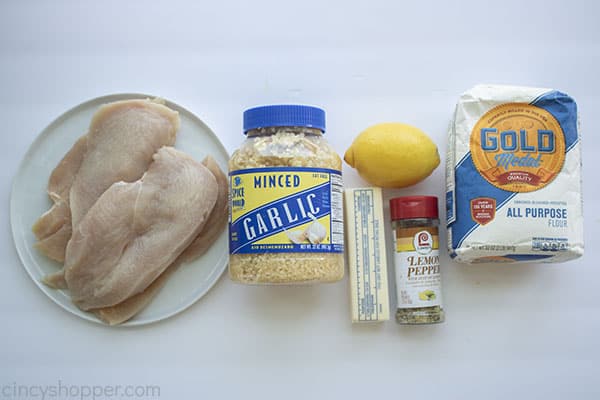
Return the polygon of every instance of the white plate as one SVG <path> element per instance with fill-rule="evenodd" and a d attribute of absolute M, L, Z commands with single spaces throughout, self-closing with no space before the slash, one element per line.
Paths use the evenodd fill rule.
<path fill-rule="evenodd" d="M 41 282 L 42 277 L 59 269 L 61 265 L 42 255 L 32 247 L 35 241 L 31 228 L 39 216 L 50 208 L 51 203 L 46 193 L 47 180 L 53 169 L 80 136 L 86 133 L 92 116 L 100 105 L 118 100 L 156 97 L 142 94 L 116 94 L 101 97 L 85 102 L 66 112 L 45 128 L 32 144 L 25 156 L 14 179 L 10 203 L 10 214 L 13 236 L 18 253 L 25 268 L 38 287 L 56 303 L 70 312 L 87 320 L 100 322 L 93 314 L 82 311 L 72 303 L 67 291 L 50 289 Z M 189 264 L 181 266 L 170 278 L 161 291 L 145 309 L 129 321 L 121 325 L 143 325 L 161 320 L 181 312 L 202 297 L 216 282 L 226 268 L 228 259 L 227 232 L 223 233 L 209 251 L 200 258 Z M 167 101 L 165 105 L 179 112 L 181 123 L 175 147 L 188 153 L 198 160 L 202 159 L 208 154 L 212 155 L 224 171 L 227 171 L 228 154 L 216 135 L 196 116 L 177 104 Z"/>

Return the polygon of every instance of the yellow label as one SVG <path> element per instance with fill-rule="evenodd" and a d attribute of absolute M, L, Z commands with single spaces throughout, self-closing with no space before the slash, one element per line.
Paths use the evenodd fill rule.
<path fill-rule="evenodd" d="M 313 168 L 277 167 L 242 170 L 230 173 L 230 253 L 299 252 L 343 252 L 342 180 L 339 171 Z"/>
<path fill-rule="evenodd" d="M 420 238 L 417 234 L 424 230 L 427 230 L 431 239 L 431 249 L 439 249 L 439 243 L 438 228 L 433 226 L 425 228 L 421 227 L 403 228 L 396 228 L 395 230 L 396 252 L 411 251 L 416 251 L 420 244 L 415 241 Z M 425 239 L 428 237 L 425 234 Z"/>
<path fill-rule="evenodd" d="M 552 114 L 541 108 L 525 103 L 507 103 L 494 108 L 483 115 L 472 130 L 470 141 L 470 148 L 473 161 L 478 172 L 495 187 L 512 192 L 530 192 L 540 189 L 550 183 L 561 170 L 565 159 L 565 138 L 561 127 Z"/>

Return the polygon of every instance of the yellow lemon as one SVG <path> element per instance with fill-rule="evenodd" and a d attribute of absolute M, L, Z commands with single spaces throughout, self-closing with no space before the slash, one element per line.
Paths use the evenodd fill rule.
<path fill-rule="evenodd" d="M 359 134 L 345 153 L 344 160 L 358 171 L 360 176 L 371 184 L 386 188 L 400 188 L 409 186 L 417 183 L 429 176 L 440 163 L 440 159 L 437 147 L 433 141 L 421 130 L 411 125 L 400 123 L 382 123 L 370 127 Z"/>

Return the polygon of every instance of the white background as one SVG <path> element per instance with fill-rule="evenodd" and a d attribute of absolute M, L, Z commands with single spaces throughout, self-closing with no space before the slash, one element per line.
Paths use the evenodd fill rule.
<path fill-rule="evenodd" d="M 0 385 L 160 385 L 162 398 L 259 398 L 288 399 L 365 397 L 463 399 L 562 399 L 599 396 L 600 350 L 596 340 L 600 333 L 599 248 L 598 121 L 600 106 L 600 6 L 594 1 L 473 1 L 469 2 L 387 1 L 131 1 L 3 1 L 0 5 L 0 196 L 5 205 L 0 236 Z M 244 108 L 267 103 L 295 102 L 321 105 L 328 113 L 328 140 L 343 154 L 355 135 L 372 123 L 401 120 L 427 131 L 438 145 L 444 163 L 446 129 L 458 94 L 477 83 L 504 83 L 555 88 L 571 94 L 579 104 L 583 139 L 586 255 L 565 265 L 467 266 L 451 262 L 444 250 L 442 258 L 447 323 L 435 326 L 401 327 L 391 321 L 377 326 L 351 326 L 347 282 L 309 287 L 249 287 L 233 284 L 225 275 L 205 297 L 181 315 L 153 325 L 133 329 L 111 328 L 81 320 L 58 307 L 37 288 L 20 264 L 11 237 L 8 214 L 11 181 L 28 146 L 45 126 L 70 107 L 100 95 L 122 92 L 145 92 L 169 98 L 196 113 L 216 132 L 230 153 L 242 142 L 241 117 Z M 426 181 L 406 190 L 385 191 L 386 199 L 400 194 L 444 194 L 444 173 L 442 165 Z M 353 169 L 344 166 L 346 186 L 365 185 Z"/>

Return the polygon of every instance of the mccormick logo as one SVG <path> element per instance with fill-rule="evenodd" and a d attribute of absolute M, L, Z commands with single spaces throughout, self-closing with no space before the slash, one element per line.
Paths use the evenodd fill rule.
<path fill-rule="evenodd" d="M 431 235 L 428 231 L 421 231 L 414 235 L 413 242 L 414 247 L 418 254 L 428 254 L 432 251 L 433 245 L 433 239 Z"/>
<path fill-rule="evenodd" d="M 525 103 L 507 103 L 494 108 L 483 115 L 472 130 L 470 141 L 470 148 L 473 161 L 479 173 L 494 186 L 511 192 L 530 192 L 540 189 L 552 181 L 562 168 L 565 157 L 565 140 L 561 126 L 551 114 L 544 109 Z"/>

